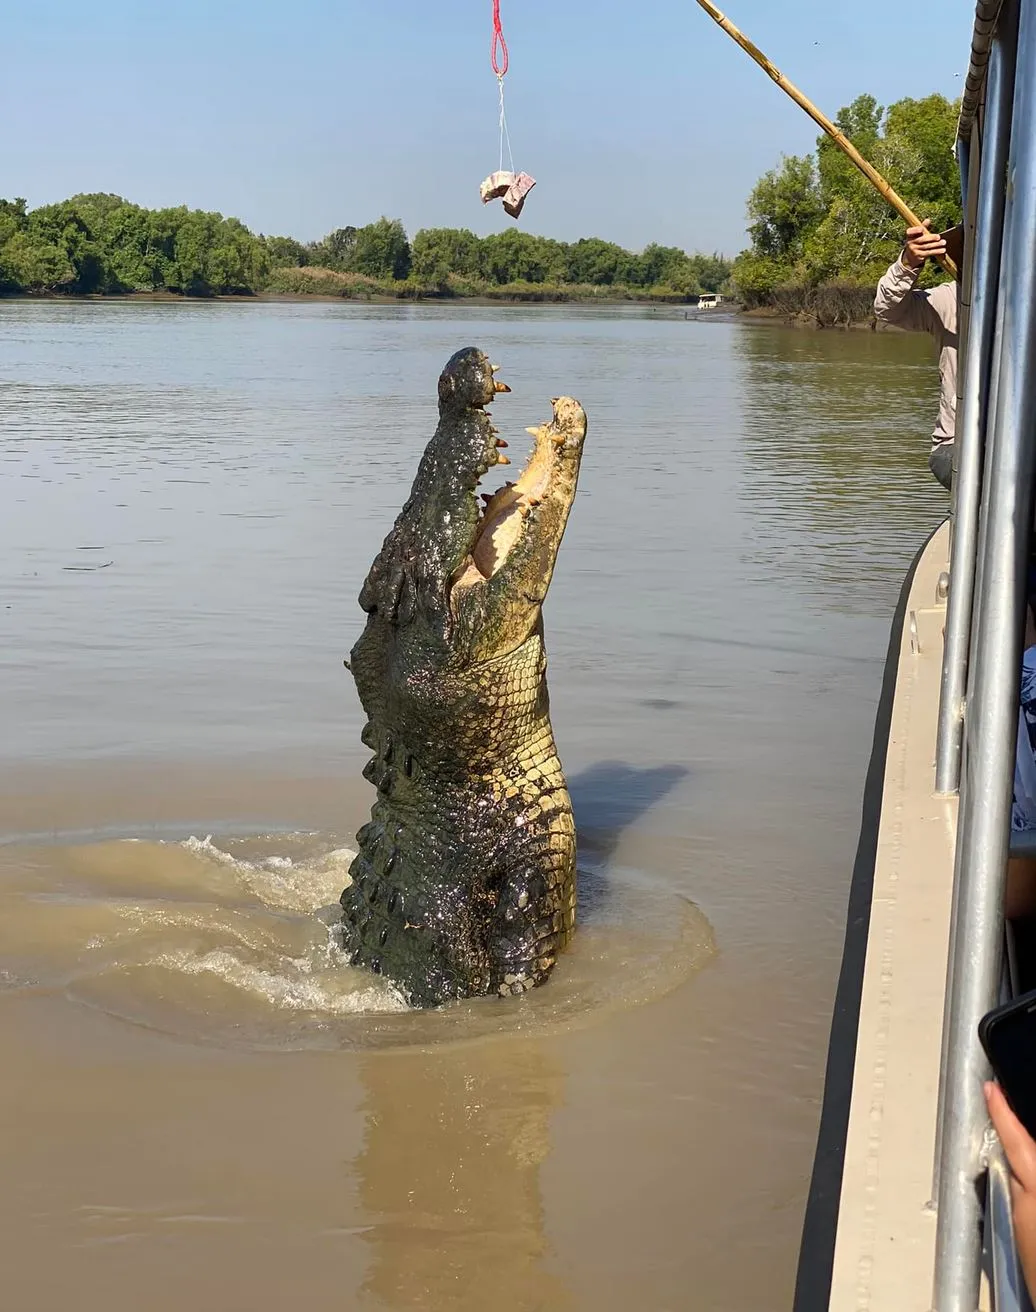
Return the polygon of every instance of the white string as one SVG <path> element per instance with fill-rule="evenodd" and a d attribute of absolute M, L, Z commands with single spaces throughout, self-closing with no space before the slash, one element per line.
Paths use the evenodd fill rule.
<path fill-rule="evenodd" d="M 510 172 L 515 172 L 510 140 L 506 122 L 504 103 L 504 79 L 502 75 L 498 75 L 499 93 L 500 152 L 500 160 L 499 169 L 503 172 L 504 152 L 504 145 L 506 140 L 508 158 L 510 163 Z"/>

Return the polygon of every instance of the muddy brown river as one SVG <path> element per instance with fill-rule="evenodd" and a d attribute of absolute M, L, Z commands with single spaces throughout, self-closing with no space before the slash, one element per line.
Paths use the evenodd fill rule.
<path fill-rule="evenodd" d="M 946 507 L 925 463 L 938 383 L 929 342 L 904 336 L 802 332 L 650 309 L 371 307 L 328 304 L 81 304 L 0 302 L 0 1267 L 11 1312 L 208 1312 L 306 1307 L 482 1312 L 778 1312 L 790 1305 L 865 768 L 891 613 L 908 560 Z M 517 460 L 559 391 L 578 396 L 590 417 L 580 488 L 545 611 L 553 717 L 580 833 L 580 930 L 547 986 L 526 997 L 408 1013 L 383 981 L 341 966 L 319 912 L 336 899 L 372 792 L 362 780 L 361 710 L 342 660 L 362 626 L 356 595 L 435 423 L 435 380 L 447 356 L 469 342 L 487 350 L 515 391 L 493 413 Z"/>

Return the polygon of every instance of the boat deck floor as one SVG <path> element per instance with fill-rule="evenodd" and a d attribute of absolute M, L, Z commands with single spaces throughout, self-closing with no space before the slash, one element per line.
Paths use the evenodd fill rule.
<path fill-rule="evenodd" d="M 944 524 L 933 536 L 917 564 L 903 626 L 885 772 L 829 1307 L 835 1312 L 922 1312 L 930 1306 L 936 1216 L 931 1204 L 935 1127 L 957 807 L 956 800 L 933 795 L 934 761 L 946 603 L 937 600 L 938 579 L 947 566 L 948 526 Z"/>

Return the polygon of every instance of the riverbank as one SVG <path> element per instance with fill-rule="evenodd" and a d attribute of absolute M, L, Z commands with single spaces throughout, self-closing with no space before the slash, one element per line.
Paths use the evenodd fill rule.
<path fill-rule="evenodd" d="M 743 304 L 746 313 L 762 318 L 773 318 L 789 324 L 807 323 L 820 328 L 839 327 L 843 328 L 874 327 L 873 306 L 876 278 L 873 283 L 842 280 L 832 280 L 815 284 L 807 282 L 786 282 L 763 291 L 743 292 Z"/>
<path fill-rule="evenodd" d="M 183 300 L 358 300 L 374 303 L 392 303 L 402 301 L 432 301 L 482 304 L 519 303 L 578 304 L 612 304 L 633 303 L 695 306 L 698 297 L 666 286 L 638 287 L 624 285 L 566 284 L 519 281 L 500 284 L 452 277 L 441 284 L 428 284 L 413 278 L 399 280 L 381 279 L 317 268 L 300 267 L 274 270 L 264 284 L 255 290 L 185 294 L 167 290 L 89 292 L 62 291 L 14 292 L 0 294 L 5 299 L 178 301 Z"/>
<path fill-rule="evenodd" d="M 642 301 L 648 303 L 695 304 L 698 295 L 678 290 L 665 283 L 645 286 L 616 282 L 604 284 L 515 279 L 504 282 L 451 274 L 433 282 L 411 275 L 403 279 L 381 279 L 353 272 L 341 272 L 313 266 L 274 269 L 265 283 L 264 291 L 311 295 L 315 293 L 350 299 L 368 299 L 379 296 L 391 300 L 413 299 L 454 301 L 478 298 L 488 302 L 549 302 L 553 303 Z"/>
<path fill-rule="evenodd" d="M 879 323 L 871 312 L 866 317 L 852 318 L 845 321 L 822 321 L 814 314 L 803 311 L 788 313 L 772 307 L 765 307 L 740 308 L 737 312 L 738 317 L 762 324 L 819 331 L 824 330 L 839 329 L 843 331 L 894 332 L 903 331 L 892 326 Z"/>
<path fill-rule="evenodd" d="M 93 293 L 56 292 L 0 293 L 0 300 L 151 303 L 216 302 L 294 303 L 351 301 L 377 305 L 429 302 L 486 307 L 505 305 L 567 305 L 574 308 L 634 305 L 658 307 L 681 307 L 696 314 L 696 297 L 666 287 L 638 288 L 621 285 L 602 286 L 517 283 L 496 285 L 429 287 L 410 281 L 388 282 L 329 270 L 303 269 L 280 270 L 293 276 L 283 279 L 275 277 L 262 290 L 189 295 L 166 290 Z M 900 331 L 874 321 L 871 289 L 863 287 L 846 312 L 844 301 L 825 301 L 818 295 L 811 308 L 786 302 L 740 306 L 732 299 L 720 309 L 710 310 L 705 317 L 714 320 L 737 318 L 760 324 L 818 330 L 835 328 L 857 331 Z"/>

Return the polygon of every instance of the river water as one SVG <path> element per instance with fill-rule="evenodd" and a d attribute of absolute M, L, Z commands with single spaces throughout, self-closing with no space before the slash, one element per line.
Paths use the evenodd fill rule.
<path fill-rule="evenodd" d="M 925 464 L 937 383 L 930 343 L 906 336 L 802 332 L 661 310 L 256 304 L 0 303 L 0 1172 L 0 1255 L 8 1301 L 21 1312 L 228 1309 L 332 1308 L 758 1312 L 788 1307 L 822 1092 L 823 1063 L 866 763 L 891 611 L 909 559 L 946 505 Z M 516 464 L 554 394 L 577 395 L 590 416 L 580 489 L 545 610 L 553 720 L 580 827 L 581 926 L 548 986 L 527 997 L 411 1014 L 384 983 L 336 963 L 318 910 L 338 898 L 354 834 L 370 806 L 358 703 L 342 660 L 362 626 L 356 594 L 435 424 L 435 378 L 449 354 L 466 343 L 486 349 L 515 391 L 493 407 Z"/>

